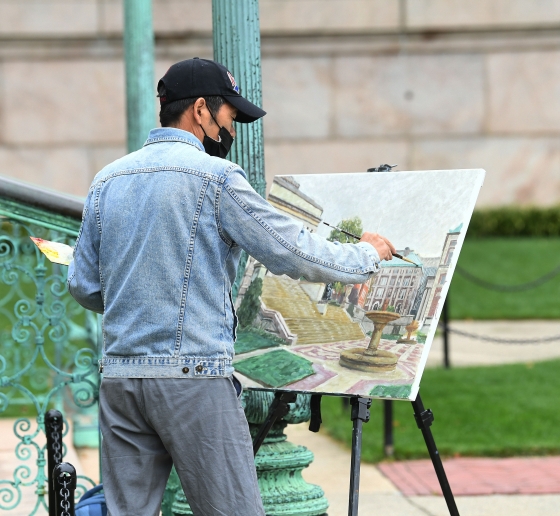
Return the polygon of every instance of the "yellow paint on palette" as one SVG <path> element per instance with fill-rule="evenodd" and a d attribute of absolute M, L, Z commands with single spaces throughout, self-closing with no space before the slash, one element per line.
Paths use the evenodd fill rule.
<path fill-rule="evenodd" d="M 73 257 L 73 248 L 65 244 L 50 241 L 39 238 L 31 237 L 31 239 L 39 249 L 51 262 L 68 266 Z"/>

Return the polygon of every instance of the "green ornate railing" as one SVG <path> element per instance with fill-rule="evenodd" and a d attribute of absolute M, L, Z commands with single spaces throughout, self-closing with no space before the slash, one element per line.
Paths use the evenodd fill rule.
<path fill-rule="evenodd" d="M 79 229 L 83 204 L 80 199 L 42 190 L 16 181 L 0 178 L 0 415 L 5 425 L 8 418 L 13 418 L 11 439 L 15 443 L 12 457 L 3 456 L 4 475 L 7 463 L 15 464 L 10 478 L 0 478 L 0 511 L 22 514 L 26 507 L 30 516 L 44 511 L 47 506 L 47 485 L 44 416 L 49 409 L 56 408 L 62 412 L 66 421 L 72 421 L 74 441 L 77 445 L 98 445 L 97 404 L 99 376 L 97 369 L 99 322 L 96 315 L 86 311 L 71 298 L 66 290 L 67 267 L 51 263 L 38 250 L 29 237 L 34 236 L 73 245 Z M 89 478 L 79 477 L 78 496 L 94 482 Z"/>

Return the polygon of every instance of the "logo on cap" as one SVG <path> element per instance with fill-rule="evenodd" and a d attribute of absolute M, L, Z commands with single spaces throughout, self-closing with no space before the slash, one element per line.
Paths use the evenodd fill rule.
<path fill-rule="evenodd" d="M 230 79 L 232 86 L 232 87 L 236 93 L 239 93 L 239 87 L 236 82 L 234 78 L 230 72 L 228 70 L 227 72 L 228 78 Z"/>

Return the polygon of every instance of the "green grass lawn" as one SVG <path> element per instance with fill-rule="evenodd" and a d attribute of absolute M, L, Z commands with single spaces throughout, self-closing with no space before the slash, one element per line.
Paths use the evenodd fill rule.
<path fill-rule="evenodd" d="M 456 369 L 428 369 L 424 372 L 421 389 L 422 400 L 426 408 L 431 408 L 436 418 L 431 428 L 439 450 L 443 456 L 496 456 L 535 455 L 560 453 L 560 411 L 557 403 L 560 398 L 560 360 L 533 363 L 485 367 L 472 367 Z M 393 403 L 394 409 L 395 458 L 400 459 L 429 457 L 422 436 L 415 423 L 411 402 L 397 401 Z M 331 435 L 351 447 L 352 426 L 349 409 L 343 409 L 341 398 L 323 397 L 322 405 L 323 427 Z M 374 399 L 371 411 L 371 419 L 363 428 L 363 460 L 373 462 L 383 459 L 382 449 L 383 435 L 382 402 Z"/>
<path fill-rule="evenodd" d="M 560 238 L 497 238 L 471 239 L 467 238 L 461 252 L 459 259 L 459 265 L 478 277 L 490 282 L 508 285 L 515 285 L 531 281 L 556 268 L 560 263 Z M 560 318 L 560 275 L 540 287 L 524 292 L 506 293 L 494 292 L 473 284 L 456 271 L 453 277 L 449 295 L 449 304 L 451 319 L 549 319 Z"/>

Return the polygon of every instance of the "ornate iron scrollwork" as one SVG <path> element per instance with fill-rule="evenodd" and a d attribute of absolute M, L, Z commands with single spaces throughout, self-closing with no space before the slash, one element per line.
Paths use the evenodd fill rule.
<path fill-rule="evenodd" d="M 88 408 L 96 413 L 99 378 L 97 370 L 98 317 L 86 311 L 73 300 L 66 290 L 67 267 L 50 263 L 38 250 L 28 236 L 35 236 L 72 245 L 77 234 L 80 221 L 74 221 L 74 230 L 47 223 L 43 227 L 37 220 L 31 222 L 19 217 L 2 216 L 0 220 L 0 417 L 14 417 L 13 431 L 18 441 L 14 451 L 16 461 L 22 462 L 14 470 L 12 479 L 0 479 L 0 511 L 12 511 L 26 498 L 36 496 L 35 506 L 31 503 L 30 515 L 35 515 L 41 506 L 46 507 L 46 447 L 44 443 L 45 415 L 49 409 L 58 408 L 69 418 L 75 417 Z M 76 496 L 86 491 L 95 482 L 81 476 Z M 56 453 L 59 464 L 64 454 L 62 446 Z M 65 424 L 64 432 L 69 431 Z"/>

